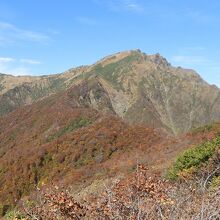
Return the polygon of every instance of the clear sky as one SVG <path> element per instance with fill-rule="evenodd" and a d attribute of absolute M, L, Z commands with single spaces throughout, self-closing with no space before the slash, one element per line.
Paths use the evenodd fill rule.
<path fill-rule="evenodd" d="M 87 64 L 91 64 L 104 56 L 120 51 L 139 48 L 145 53 L 150 54 L 158 52 L 165 57 L 171 64 L 188 68 L 193 68 L 209 82 L 220 86 L 220 0 L 0 0 L 0 72 L 9 73 L 20 75 L 27 74 L 38 75 L 62 72 L 72 67 Z"/>

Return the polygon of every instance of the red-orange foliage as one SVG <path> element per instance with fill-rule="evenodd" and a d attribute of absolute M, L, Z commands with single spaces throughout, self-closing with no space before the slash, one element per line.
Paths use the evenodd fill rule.
<path fill-rule="evenodd" d="M 155 130 L 141 126 L 131 126 L 125 123 L 120 119 L 112 115 L 102 115 L 90 108 L 80 108 L 76 107 L 68 96 L 61 96 L 56 99 L 52 97 L 32 105 L 17 110 L 0 119 L 0 203 L 7 204 L 14 204 L 23 196 L 27 195 L 38 186 L 62 180 L 65 184 L 89 181 L 95 173 L 100 174 L 105 176 L 112 175 L 116 172 L 131 169 L 135 161 L 135 152 L 141 151 L 147 153 L 154 146 L 161 142 L 162 138 Z M 60 137 L 55 135 L 72 121 L 79 118 L 91 120 L 92 123 L 85 127 L 64 133 Z M 116 166 L 112 165 L 115 161 L 120 161 Z M 51 136 L 56 138 L 48 139 Z"/>
<path fill-rule="evenodd" d="M 159 207 L 164 209 L 167 206 L 172 204 L 172 200 L 168 198 L 167 193 L 169 186 L 167 182 L 161 180 L 155 176 L 153 177 L 148 176 L 145 166 L 139 165 L 135 174 L 125 179 L 116 182 L 110 186 L 106 186 L 105 190 L 97 198 L 93 198 L 93 202 L 85 201 L 77 202 L 75 198 L 68 193 L 67 191 L 56 188 L 51 192 L 51 191 L 42 192 L 41 203 L 39 203 L 35 206 L 29 209 L 24 209 L 27 215 L 32 216 L 36 216 L 40 219 L 55 219 L 59 217 L 63 217 L 63 219 L 138 219 L 147 219 L 147 217 L 151 217 L 152 213 L 157 212 Z"/>
<path fill-rule="evenodd" d="M 167 219 L 171 220 L 176 219 L 218 219 L 220 216 L 220 189 L 216 191 L 210 192 L 205 188 L 198 187 L 205 182 L 200 181 L 198 185 L 194 182 L 183 182 L 180 184 L 171 183 L 162 180 L 156 176 L 149 176 L 147 169 L 142 165 L 138 165 L 135 173 L 129 177 L 121 180 L 116 181 L 109 186 L 106 187 L 102 194 L 93 199 L 93 201 L 77 201 L 75 197 L 70 195 L 67 191 L 56 188 L 55 190 L 51 191 L 42 192 L 41 202 L 29 209 L 24 208 L 26 215 L 30 217 L 35 217 L 38 219 L 104 219 L 120 219 L 125 220 L 130 219 L 137 220 L 147 219 L 151 220 L 160 219 Z"/>
<path fill-rule="evenodd" d="M 173 138 L 167 137 L 154 129 L 136 125 L 129 125 L 113 115 L 113 112 L 103 115 L 81 103 L 79 108 L 78 101 L 75 96 L 75 91 L 69 90 L 67 92 L 55 95 L 29 106 L 22 107 L 4 117 L 0 118 L 0 204 L 16 204 L 21 197 L 27 195 L 37 187 L 54 182 L 58 183 L 61 182 L 65 186 L 70 184 L 75 185 L 81 185 L 91 181 L 97 178 L 104 179 L 115 174 L 131 172 L 135 166 L 137 158 L 142 162 L 148 164 L 153 172 L 157 171 L 161 172 L 170 160 L 185 147 L 189 145 L 194 137 L 189 136 L 185 137 L 179 141 Z M 72 131 L 64 132 L 60 136 L 56 134 L 61 130 L 65 131 L 65 127 L 74 120 L 79 118 L 86 119 L 92 122 L 90 125 Z"/>

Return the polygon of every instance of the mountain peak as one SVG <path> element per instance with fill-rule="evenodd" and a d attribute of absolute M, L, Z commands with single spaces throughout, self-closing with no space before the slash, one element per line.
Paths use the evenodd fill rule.
<path fill-rule="evenodd" d="M 98 63 L 101 63 L 107 61 L 114 62 L 126 58 L 124 57 L 135 56 L 135 57 L 140 59 L 138 59 L 139 61 L 142 57 L 143 58 L 142 60 L 148 60 L 152 62 L 157 65 L 163 65 L 164 67 L 167 66 L 171 66 L 171 64 L 167 61 L 165 57 L 158 53 L 154 54 L 147 54 L 139 49 L 134 49 L 132 50 L 122 51 L 114 54 L 112 55 L 107 56 L 99 61 Z"/>
<path fill-rule="evenodd" d="M 167 58 L 165 58 L 158 53 L 152 55 L 148 55 L 148 58 L 149 56 L 151 60 L 155 63 L 159 65 L 163 65 L 170 66 L 170 63 L 165 59 Z"/>
<path fill-rule="evenodd" d="M 80 94 L 75 103 L 83 103 L 95 109 L 109 109 L 117 115 L 127 121 L 137 123 L 143 123 L 155 127 L 162 127 L 175 134 L 183 133 L 194 127 L 202 125 L 220 119 L 219 109 L 220 103 L 219 89 L 211 86 L 207 83 L 194 71 L 176 67 L 172 67 L 164 57 L 158 53 L 150 55 L 143 52 L 139 49 L 135 49 L 116 53 L 105 57 L 96 63 L 90 66 L 83 66 L 69 70 L 61 74 L 52 75 L 38 78 L 9 78 L 0 83 L 0 95 L 4 94 L 0 99 L 0 115 L 12 111 L 20 106 L 32 103 L 55 93 L 74 87 L 76 91 Z M 201 113 L 197 114 L 198 109 Z M 98 79 L 94 81 L 94 77 Z"/>

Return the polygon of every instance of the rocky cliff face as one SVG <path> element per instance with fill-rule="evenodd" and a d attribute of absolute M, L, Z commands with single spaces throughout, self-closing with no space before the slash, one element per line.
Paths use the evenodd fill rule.
<path fill-rule="evenodd" d="M 167 60 L 158 54 L 152 55 L 147 55 L 138 50 L 118 53 L 107 57 L 99 61 L 93 65 L 72 69 L 62 74 L 33 78 L 29 78 L 25 82 L 4 90 L 0 97 L 0 111 L 2 115 L 15 109 L 20 106 L 26 105 L 55 93 L 71 88 L 71 96 L 73 96 L 77 106 L 88 106 L 101 111 L 110 112 L 119 116 L 130 123 L 140 123 L 155 127 L 159 127 L 164 129 L 173 134 L 178 134 L 186 132 L 192 128 L 211 123 L 220 120 L 220 91 L 217 87 L 209 85 L 194 71 L 181 68 L 172 67 Z M 0 82 L 1 87 L 5 85 Z"/>

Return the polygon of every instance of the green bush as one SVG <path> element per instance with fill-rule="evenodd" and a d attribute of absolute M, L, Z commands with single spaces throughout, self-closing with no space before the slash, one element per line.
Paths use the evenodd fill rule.
<path fill-rule="evenodd" d="M 187 170 L 193 167 L 197 168 L 201 166 L 204 163 L 211 157 L 212 157 L 215 152 L 216 149 L 220 147 L 220 136 L 219 136 L 216 138 L 210 142 L 211 141 L 206 142 L 195 147 L 187 150 L 180 155 L 176 160 L 173 165 L 168 171 L 166 176 L 167 176 L 168 179 L 174 180 L 178 178 L 180 172 L 186 170 Z"/>
<path fill-rule="evenodd" d="M 76 119 L 72 121 L 65 127 L 61 129 L 56 133 L 50 136 L 47 140 L 48 142 L 54 140 L 56 138 L 58 138 L 65 134 L 73 131 L 80 128 L 87 126 L 93 122 L 89 119 L 85 118 L 79 118 L 77 119 Z"/>
<path fill-rule="evenodd" d="M 18 219 L 23 220 L 21 219 L 26 219 L 25 216 L 22 215 L 18 210 L 14 209 L 15 210 L 12 210 L 6 213 L 6 215 L 4 217 L 5 220 L 13 220 Z"/>
<path fill-rule="evenodd" d="M 216 189 L 220 187 L 220 176 L 217 176 L 213 177 L 210 184 L 210 188 L 212 189 Z"/>
<path fill-rule="evenodd" d="M 62 129 L 57 133 L 57 137 L 59 137 L 66 133 L 67 133 L 79 128 L 84 127 L 90 124 L 92 122 L 88 119 L 83 118 L 79 118 L 75 120 L 74 120 L 71 122 L 70 123 L 68 126 Z"/>
<path fill-rule="evenodd" d="M 8 205 L 0 204 L 0 217 L 5 215 L 8 211 L 10 209 L 10 205 Z"/>

